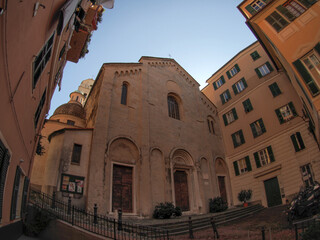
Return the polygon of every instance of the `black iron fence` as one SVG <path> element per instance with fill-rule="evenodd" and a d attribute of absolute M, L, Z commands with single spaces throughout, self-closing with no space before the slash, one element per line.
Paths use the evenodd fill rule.
<path fill-rule="evenodd" d="M 30 189 L 29 202 L 36 207 L 46 211 L 53 215 L 58 219 L 62 220 L 88 231 L 109 238 L 123 240 L 144 240 L 148 239 L 153 240 L 169 240 L 169 232 L 164 229 L 146 226 L 137 225 L 130 223 L 121 221 L 121 213 L 119 219 L 115 219 L 97 214 L 97 205 L 94 206 L 94 212 L 87 211 L 73 206 L 71 202 L 71 198 L 69 198 L 67 203 L 56 199 L 55 194 L 51 196 L 35 190 Z"/>
<path fill-rule="evenodd" d="M 293 225 L 295 233 L 295 240 L 300 240 L 302 235 L 311 228 L 316 229 L 320 229 L 320 223 L 319 219 L 316 219 L 312 218 L 314 219 L 309 219 L 296 222 Z"/>

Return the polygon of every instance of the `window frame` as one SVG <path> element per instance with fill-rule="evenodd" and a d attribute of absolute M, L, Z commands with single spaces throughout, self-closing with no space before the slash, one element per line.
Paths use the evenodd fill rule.
<path fill-rule="evenodd" d="M 224 104 L 231 100 L 231 95 L 229 91 L 229 89 L 228 89 L 225 91 L 221 94 L 220 95 L 220 99 L 221 97 L 222 104 Z"/>
<path fill-rule="evenodd" d="M 262 135 L 266 132 L 266 129 L 264 124 L 262 118 L 259 119 L 255 121 L 250 124 L 250 129 L 251 127 L 252 133 L 254 138 L 258 137 Z"/>
<path fill-rule="evenodd" d="M 41 114 L 46 101 L 46 90 L 48 89 L 45 89 L 40 100 L 36 111 L 34 115 L 34 125 L 35 129 L 37 129 Z"/>
<path fill-rule="evenodd" d="M 229 79 L 230 79 L 236 75 L 236 74 L 240 72 L 240 69 L 238 64 L 235 64 L 232 68 L 227 71 L 226 73 Z"/>
<path fill-rule="evenodd" d="M 210 116 L 208 117 L 207 118 L 207 122 L 209 133 L 214 134 L 215 134 L 214 123 L 214 121 L 212 117 Z"/>
<path fill-rule="evenodd" d="M 243 158 L 233 162 L 234 169 L 236 177 L 237 176 L 242 175 L 251 171 L 252 171 L 252 168 L 251 163 L 249 157 L 250 156 L 247 156 Z"/>
<path fill-rule="evenodd" d="M 266 62 L 257 68 L 255 70 L 259 78 L 265 77 L 266 76 L 270 74 L 273 70 L 273 68 L 271 64 L 268 61 Z"/>
<path fill-rule="evenodd" d="M 226 126 L 230 124 L 238 119 L 238 116 L 235 108 L 232 108 L 231 110 L 224 114 L 223 113 L 223 118 L 225 126 Z"/>
<path fill-rule="evenodd" d="M 297 114 L 297 113 L 294 106 L 292 102 L 289 102 L 289 103 L 282 106 L 275 110 L 275 112 L 277 116 L 280 123 L 281 124 L 282 124 L 289 121 L 298 115 Z M 290 115 L 285 115 L 288 111 L 289 109 Z M 285 106 L 288 109 L 284 110 Z M 287 111 L 285 112 L 280 112 L 282 111 Z"/>
<path fill-rule="evenodd" d="M 272 148 L 273 147 L 269 146 L 267 147 L 262 149 L 254 153 L 254 158 L 256 163 L 256 167 L 258 168 L 266 166 L 270 164 L 275 161 L 275 160 Z M 263 159 L 260 157 L 263 156 Z"/>
<path fill-rule="evenodd" d="M 124 82 L 122 83 L 121 92 L 121 102 L 120 100 L 121 105 L 127 106 L 125 105 L 127 105 L 128 95 L 128 85 L 130 85 L 126 82 Z"/>
<path fill-rule="evenodd" d="M 233 90 L 235 95 L 238 95 L 236 94 L 240 93 L 245 90 L 248 86 L 246 82 L 245 78 L 242 78 L 234 84 L 233 83 L 232 88 Z"/>
<path fill-rule="evenodd" d="M 76 165 L 80 165 L 81 161 L 82 148 L 82 144 L 80 144 L 74 143 L 71 157 L 71 164 Z"/>
<path fill-rule="evenodd" d="M 250 55 L 253 61 L 255 61 L 261 57 L 258 52 L 259 51 L 255 51 L 250 54 Z"/>
<path fill-rule="evenodd" d="M 222 86 L 225 82 L 224 76 L 222 75 L 219 79 L 214 82 L 213 81 L 214 90 L 216 90 Z"/>
<path fill-rule="evenodd" d="M 285 27 L 289 25 L 289 22 L 284 18 L 283 18 L 281 14 L 280 14 L 276 11 L 274 11 L 265 19 L 273 28 L 274 29 L 278 32 L 279 32 L 285 28 Z"/>
<path fill-rule="evenodd" d="M 0 138 L 0 222 L 2 218 L 2 213 L 4 198 L 4 194 L 6 183 L 6 179 L 10 162 L 11 156 L 8 149 L 4 144 Z"/>
<path fill-rule="evenodd" d="M 298 152 L 306 148 L 305 147 L 305 146 L 300 132 L 295 132 L 297 133 L 292 134 L 290 137 L 296 153 L 297 152 Z"/>
<path fill-rule="evenodd" d="M 248 113 L 252 111 L 253 109 L 252 103 L 251 102 L 249 98 L 247 99 L 246 100 L 242 102 L 244 109 L 245 113 Z"/>
<path fill-rule="evenodd" d="M 170 94 L 167 97 L 168 112 L 168 116 L 171 118 L 178 120 L 182 120 L 180 118 L 180 105 L 176 97 Z"/>
<path fill-rule="evenodd" d="M 282 93 L 277 83 L 278 82 L 275 82 L 273 83 L 268 86 L 273 96 L 273 97 L 277 97 L 278 96 Z"/>
<path fill-rule="evenodd" d="M 231 136 L 233 142 L 234 148 L 236 148 L 244 144 L 245 142 L 244 136 L 241 128 L 239 131 L 233 133 Z"/>
<path fill-rule="evenodd" d="M 314 180 L 312 167 L 311 163 L 306 163 L 308 164 L 305 164 L 301 166 L 300 165 L 300 170 L 303 183 L 306 187 L 310 186 L 310 185 L 314 184 Z M 304 169 L 305 167 L 305 171 Z M 310 180 L 311 178 L 311 182 Z"/>

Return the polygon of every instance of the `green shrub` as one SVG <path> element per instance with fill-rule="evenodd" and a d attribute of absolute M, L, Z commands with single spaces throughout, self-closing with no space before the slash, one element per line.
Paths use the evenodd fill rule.
<path fill-rule="evenodd" d="M 319 222 L 318 224 L 314 224 L 308 227 L 306 231 L 300 234 L 301 236 L 301 240 L 320 240 L 320 227 Z"/>
<path fill-rule="evenodd" d="M 50 221 L 54 219 L 55 217 L 49 213 L 47 211 L 43 210 L 42 211 L 37 208 L 33 208 L 34 210 L 32 218 L 30 218 L 26 221 L 24 222 L 25 228 L 25 234 L 29 236 L 38 236 L 40 232 L 44 230 L 48 225 Z"/>
<path fill-rule="evenodd" d="M 179 207 L 174 207 L 173 203 L 169 202 L 164 202 L 166 203 L 161 203 L 156 206 L 155 207 L 153 214 L 153 217 L 157 219 L 167 219 L 174 215 L 177 216 L 181 216 L 182 214 L 181 208 Z"/>
<path fill-rule="evenodd" d="M 238 200 L 245 203 L 246 202 L 251 199 L 252 194 L 252 190 L 248 189 L 250 190 L 241 190 L 238 194 Z"/>
<path fill-rule="evenodd" d="M 221 197 L 216 197 L 213 199 L 209 199 L 209 209 L 211 213 L 224 211 L 225 210 L 228 208 L 228 205 L 226 201 Z"/>

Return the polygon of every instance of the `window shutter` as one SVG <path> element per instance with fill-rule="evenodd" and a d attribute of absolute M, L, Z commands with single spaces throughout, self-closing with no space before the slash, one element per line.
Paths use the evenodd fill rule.
<path fill-rule="evenodd" d="M 253 15 L 254 13 L 255 15 L 256 11 L 251 5 L 247 5 L 245 8 L 249 13 Z"/>
<path fill-rule="evenodd" d="M 249 156 L 246 156 L 245 158 L 246 164 L 248 171 L 252 171 L 252 169 L 250 161 Z"/>
<path fill-rule="evenodd" d="M 231 97 L 229 90 L 226 91 L 228 98 L 228 100 L 232 98 Z"/>
<path fill-rule="evenodd" d="M 319 55 L 320 55 L 320 41 L 315 47 L 314 49 L 316 50 Z"/>
<path fill-rule="evenodd" d="M 270 2 L 272 0 L 263 0 L 266 4 Z"/>
<path fill-rule="evenodd" d="M 314 3 L 318 1 L 316 0 L 297 0 L 300 2 L 307 8 L 308 8 L 314 4 Z"/>
<path fill-rule="evenodd" d="M 309 73 L 307 69 L 304 66 L 300 60 L 296 60 L 298 61 L 293 62 L 293 64 L 305 82 L 307 84 L 312 81 L 314 81 L 312 77 Z"/>
<path fill-rule="evenodd" d="M 221 79 L 223 84 L 225 83 L 225 80 L 223 74 L 220 79 Z"/>
<path fill-rule="evenodd" d="M 259 123 L 261 127 L 262 132 L 265 133 L 266 131 L 266 129 L 262 119 L 259 119 Z"/>
<path fill-rule="evenodd" d="M 227 122 L 226 114 L 223 115 L 223 120 L 226 127 L 228 124 L 228 120 Z"/>
<path fill-rule="evenodd" d="M 286 9 L 288 8 L 286 8 L 281 5 L 279 5 L 276 9 L 285 16 L 288 20 L 292 22 L 296 17 L 291 13 Z"/>
<path fill-rule="evenodd" d="M 231 76 L 229 71 L 226 72 L 226 73 L 229 79 L 231 79 Z"/>
<path fill-rule="evenodd" d="M 279 109 L 276 109 L 275 112 L 279 120 L 280 124 L 284 123 L 284 120 L 281 113 Z"/>
<path fill-rule="evenodd" d="M 262 78 L 263 77 L 261 73 L 257 67 L 255 70 L 259 78 Z"/>
<path fill-rule="evenodd" d="M 24 213 L 25 213 L 27 201 L 28 190 L 29 184 L 30 181 L 28 177 L 25 177 L 24 181 L 23 192 L 21 204 L 21 215 L 22 217 Z"/>
<path fill-rule="evenodd" d="M 243 83 L 245 88 L 247 88 L 248 85 L 247 84 L 245 78 L 243 78 L 241 79 Z"/>
<path fill-rule="evenodd" d="M 235 69 L 236 67 L 237 72 L 240 72 L 240 69 L 238 64 L 235 64 Z"/>
<path fill-rule="evenodd" d="M 20 180 L 21 170 L 19 166 L 17 166 L 16 173 L 15 177 L 13 190 L 12 193 L 11 205 L 10 220 L 14 220 L 16 217 L 16 213 L 17 199 L 19 190 L 19 186 Z"/>
<path fill-rule="evenodd" d="M 266 64 L 267 66 L 271 73 L 273 70 L 274 70 L 271 64 L 267 61 Z"/>
<path fill-rule="evenodd" d="M 232 109 L 232 113 L 233 115 L 235 120 L 239 119 L 238 118 L 235 108 Z"/>
<path fill-rule="evenodd" d="M 233 144 L 235 149 L 238 145 L 236 139 L 235 134 L 230 135 L 232 136 Z"/>
<path fill-rule="evenodd" d="M 295 134 L 294 134 L 290 136 L 291 139 L 295 149 L 295 152 L 298 152 L 299 151 L 299 147 L 297 142 L 296 139 Z"/>
<path fill-rule="evenodd" d="M 216 82 L 213 82 L 213 86 L 215 90 L 217 89 Z"/>
<path fill-rule="evenodd" d="M 2 217 L 2 212 L 3 200 L 5 185 L 7 172 L 9 164 L 10 156 L 7 149 L 6 149 L 1 140 L 0 141 L 0 220 Z"/>
<path fill-rule="evenodd" d="M 222 93 L 220 96 L 222 103 L 223 105 L 225 102 L 225 100 Z"/>
<path fill-rule="evenodd" d="M 242 130 L 240 130 L 239 134 L 240 132 L 240 137 L 242 145 L 244 143 L 245 143 L 244 135 L 243 134 Z"/>
<path fill-rule="evenodd" d="M 251 103 L 250 99 L 248 99 L 244 101 L 243 104 L 245 112 L 250 112 L 253 108 L 251 104 Z"/>
<path fill-rule="evenodd" d="M 250 125 L 253 135 L 254 138 L 257 137 L 257 133 L 254 123 L 251 123 Z"/>
<path fill-rule="evenodd" d="M 276 96 L 275 89 L 274 90 L 274 85 L 272 84 L 268 86 L 270 87 L 269 88 L 274 98 Z"/>
<path fill-rule="evenodd" d="M 261 166 L 261 165 L 259 157 L 258 152 L 255 152 L 254 155 L 255 160 L 257 168 L 260 168 Z"/>
<path fill-rule="evenodd" d="M 297 138 L 299 142 L 301 149 L 301 150 L 305 148 L 305 146 L 302 138 L 300 132 L 296 132 Z"/>
<path fill-rule="evenodd" d="M 237 177 L 239 174 L 239 170 L 237 161 L 236 161 L 234 162 L 233 162 L 235 174 Z"/>
<path fill-rule="evenodd" d="M 294 116 L 297 116 L 297 113 L 294 106 L 292 102 L 289 102 L 288 104 Z"/>
<path fill-rule="evenodd" d="M 235 95 L 239 94 L 238 93 L 238 91 L 234 83 L 232 86 L 232 90 L 233 89 Z"/>
<path fill-rule="evenodd" d="M 269 152 L 270 161 L 273 162 L 275 161 L 273 153 L 272 148 L 273 147 L 269 146 L 267 148 L 268 154 Z"/>

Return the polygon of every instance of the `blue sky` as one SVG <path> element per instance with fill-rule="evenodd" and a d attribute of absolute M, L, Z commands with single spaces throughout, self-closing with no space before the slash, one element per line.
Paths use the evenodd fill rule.
<path fill-rule="evenodd" d="M 197 1 L 185 0 L 135 0 L 115 0 L 114 9 L 106 9 L 103 15 L 103 20 L 98 26 L 98 30 L 94 32 L 89 47 L 89 53 L 76 64 L 68 62 L 64 71 L 62 83 L 62 89 L 59 93 L 57 88 L 51 102 L 50 117 L 58 106 L 69 101 L 69 94 L 76 89 L 82 80 L 89 78 L 95 79 L 97 74 L 103 63 L 112 62 L 137 62 L 141 56 L 168 57 L 174 58 L 195 80 L 199 82 L 202 89 L 206 84 L 206 80 L 216 71 L 235 55 L 256 40 L 254 36 L 245 24 L 245 20 L 236 7 L 243 1 L 233 0 L 201 0 Z"/>

